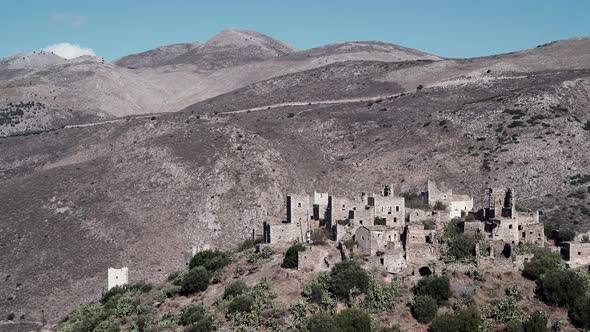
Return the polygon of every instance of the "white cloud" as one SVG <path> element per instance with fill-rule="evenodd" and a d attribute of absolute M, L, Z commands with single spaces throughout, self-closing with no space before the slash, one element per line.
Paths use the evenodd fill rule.
<path fill-rule="evenodd" d="M 52 52 L 57 55 L 63 58 L 68 59 L 79 57 L 84 55 L 88 55 L 95 56 L 95 54 L 93 50 L 89 48 L 82 47 L 78 45 L 67 43 L 61 42 L 63 43 L 52 44 L 42 49 L 45 51 Z"/>

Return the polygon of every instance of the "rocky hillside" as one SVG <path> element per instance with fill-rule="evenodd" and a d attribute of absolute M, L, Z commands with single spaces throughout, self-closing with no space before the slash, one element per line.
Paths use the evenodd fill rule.
<path fill-rule="evenodd" d="M 590 40 L 576 38 L 516 53 L 473 59 L 406 58 L 384 62 L 382 53 L 352 48 L 352 58 L 324 51 L 299 57 L 296 52 L 265 60 L 204 72 L 194 72 L 190 64 L 129 69 L 90 58 L 55 64 L 0 82 L 2 92 L 0 119 L 5 134 L 29 133 L 0 140 L 0 200 L 2 208 L 1 255 L 0 315 L 12 312 L 40 321 L 43 309 L 46 319 L 54 322 L 80 303 L 97 299 L 105 285 L 107 267 L 129 266 L 131 280 L 159 281 L 184 264 L 185 253 L 193 246 L 231 247 L 249 236 L 263 221 L 282 219 L 285 193 L 317 190 L 335 192 L 372 191 L 383 183 L 393 183 L 397 192 L 423 190 L 427 179 L 444 180 L 456 191 L 473 195 L 481 204 L 486 186 L 515 186 L 519 203 L 543 210 L 543 219 L 579 230 L 587 230 L 590 213 L 587 208 L 590 170 L 585 157 L 590 149 L 590 51 Z M 47 114 L 39 128 L 22 119 L 34 118 Z M 156 112 L 161 114 L 121 117 L 125 115 Z M 54 129 L 33 134 L 34 128 Z M 66 120 L 53 125 L 54 116 Z M 72 123 L 89 125 L 61 128 Z"/>

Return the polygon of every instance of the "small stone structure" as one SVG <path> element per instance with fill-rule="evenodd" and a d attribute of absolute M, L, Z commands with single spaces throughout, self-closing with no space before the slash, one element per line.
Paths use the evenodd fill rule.
<path fill-rule="evenodd" d="M 108 281 L 107 290 L 109 290 L 114 287 L 121 286 L 128 284 L 128 268 L 124 267 L 120 269 L 112 268 L 108 267 Z"/>
<path fill-rule="evenodd" d="M 473 210 L 474 205 L 473 198 L 467 195 L 461 195 L 453 194 L 452 190 L 444 187 L 444 185 L 439 186 L 433 181 L 427 181 L 427 191 L 425 195 L 430 206 L 433 207 L 439 202 L 445 205 L 450 213 L 450 218 L 460 217 L 468 212 Z"/>
<path fill-rule="evenodd" d="M 590 243 L 585 243 L 563 242 L 562 245 L 561 252 L 566 262 L 566 265 L 571 268 L 586 267 L 590 266 Z"/>

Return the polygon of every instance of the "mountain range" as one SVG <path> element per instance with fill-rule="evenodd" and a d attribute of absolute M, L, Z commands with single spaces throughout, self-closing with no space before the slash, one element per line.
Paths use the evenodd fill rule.
<path fill-rule="evenodd" d="M 282 220 L 286 192 L 318 191 L 340 193 L 375 190 L 383 183 L 393 183 L 395 193 L 423 190 L 428 179 L 444 182 L 484 203 L 485 187 L 513 187 L 520 203 L 543 212 L 542 221 L 587 232 L 590 171 L 586 158 L 590 149 L 590 37 L 561 40 L 522 51 L 470 59 L 451 59 L 383 42 L 345 42 L 301 51 L 255 31 L 225 30 L 205 42 L 169 45 L 112 61 L 87 56 L 69 60 L 41 51 L 7 57 L 0 62 L 0 186 L 1 217 L 0 248 L 0 314 L 14 313 L 27 319 L 56 321 L 77 305 L 97 298 L 105 288 L 107 267 L 129 266 L 131 280 L 158 281 L 184 264 L 186 255 L 194 247 L 228 248 L 247 238 L 266 221 Z"/>

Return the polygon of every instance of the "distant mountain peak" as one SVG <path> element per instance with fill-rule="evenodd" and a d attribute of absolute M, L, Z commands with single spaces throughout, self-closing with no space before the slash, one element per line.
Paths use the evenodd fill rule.
<path fill-rule="evenodd" d="M 212 37 L 203 45 L 208 46 L 231 46 L 240 48 L 243 47 L 258 47 L 275 51 L 281 54 L 286 54 L 294 51 L 296 49 L 280 41 L 262 33 L 252 30 L 230 29 L 225 29 Z"/>

